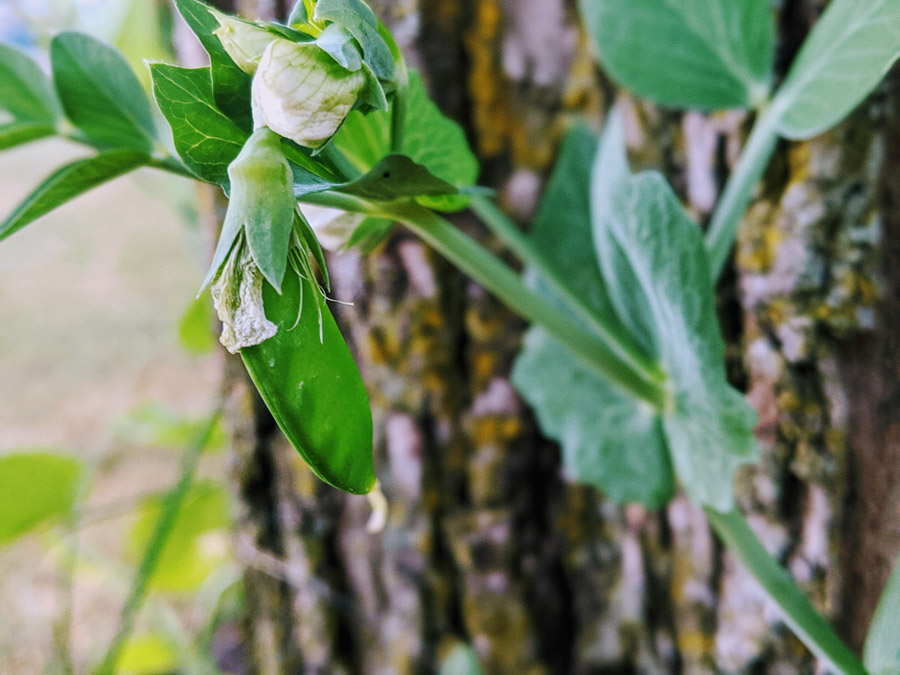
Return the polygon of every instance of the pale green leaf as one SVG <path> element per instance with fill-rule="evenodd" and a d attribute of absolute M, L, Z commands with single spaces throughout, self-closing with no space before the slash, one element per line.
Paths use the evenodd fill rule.
<path fill-rule="evenodd" d="M 609 497 L 619 502 L 640 502 L 651 507 L 661 506 L 671 497 L 674 483 L 671 466 L 658 414 L 613 387 L 552 339 L 540 328 L 533 328 L 527 333 L 513 370 L 512 380 L 517 389 L 534 409 L 544 434 L 560 443 L 565 473 L 574 480 L 595 486 Z M 557 278 L 570 292 L 581 297 L 595 314 L 605 322 L 610 321 L 612 310 L 594 253 L 590 223 L 590 173 L 597 145 L 596 138 L 583 127 L 575 127 L 567 135 L 562 146 L 558 162 L 543 197 L 529 236 L 536 253 L 558 272 Z M 558 303 L 551 291 L 538 283 L 539 291 Z"/>
<path fill-rule="evenodd" d="M 0 225 L 0 240 L 4 239 L 55 208 L 99 185 L 133 170 L 147 163 L 149 158 L 144 154 L 127 150 L 114 150 L 76 161 L 59 169 L 50 176 L 30 195 Z"/>
<path fill-rule="evenodd" d="M 199 177 L 209 182 L 228 186 L 228 167 L 243 147 L 248 135 L 217 107 L 213 97 L 208 68 L 190 69 L 159 63 L 150 65 L 155 97 L 172 130 L 175 147 L 185 164 Z"/>
<path fill-rule="evenodd" d="M 673 476 L 659 415 L 653 408 L 618 390 L 586 367 L 540 328 L 529 329 L 524 339 L 522 350 L 516 360 L 512 377 L 514 385 L 535 411 L 543 433 L 561 444 L 564 471 L 571 479 L 596 487 L 617 503 L 639 502 L 651 508 L 661 507 L 672 497 Z"/>
<path fill-rule="evenodd" d="M 139 81 L 125 60 L 116 49 L 88 35 L 74 32 L 65 32 L 55 37 L 51 44 L 51 60 L 55 84 L 67 116 L 87 137 L 92 143 L 101 148 L 126 148 L 148 152 L 152 151 L 156 143 L 156 131 L 150 106 Z"/>
<path fill-rule="evenodd" d="M 155 634 L 141 634 L 130 637 L 123 647 L 118 659 L 116 671 L 119 675 L 157 675 L 174 672 L 178 664 L 178 654 L 171 644 L 163 636 Z"/>
<path fill-rule="evenodd" d="M 900 3 L 896 0 L 833 0 L 813 29 L 797 57 L 773 104 L 780 134 L 791 139 L 804 139 L 816 136 L 839 122 L 871 92 L 900 54 Z"/>
<path fill-rule="evenodd" d="M 694 502 L 725 512 L 733 506 L 732 484 L 734 469 L 756 459 L 758 451 L 753 431 L 756 419 L 754 410 L 727 382 L 724 365 L 724 347 L 718 325 L 708 262 L 699 228 L 689 219 L 663 176 L 650 171 L 632 177 L 627 169 L 621 121 L 615 114 L 609 123 L 595 162 L 592 198 L 594 240 L 602 272 L 615 310 L 648 350 L 659 359 L 673 387 L 672 408 L 664 411 L 663 423 L 676 472 Z"/>
<path fill-rule="evenodd" d="M 37 63 L 17 49 L 5 44 L 0 44 L 0 110 L 5 110 L 19 120 L 43 123 L 52 127 L 61 116 L 62 111 L 51 81 Z"/>
<path fill-rule="evenodd" d="M 379 79 L 390 80 L 393 76 L 394 65 L 393 57 L 387 44 L 378 31 L 378 20 L 372 10 L 361 0 L 318 0 L 314 13 L 315 19 L 333 22 L 342 26 L 353 36 L 362 48 L 364 59 Z"/>
<path fill-rule="evenodd" d="M 745 108 L 756 104 L 768 93 L 773 65 L 773 22 L 768 0 L 578 0 L 582 16 L 603 68 L 621 85 L 661 105 L 706 109 Z"/>
<path fill-rule="evenodd" d="M 895 562 L 894 569 L 882 593 L 866 639 L 864 651 L 864 662 L 871 675 L 900 675 L 900 557 Z"/>
<path fill-rule="evenodd" d="M 229 560 L 228 537 L 228 515 L 227 500 L 223 487 L 210 483 L 200 483 L 191 489 L 180 510 L 163 548 L 149 583 L 151 589 L 173 592 L 193 592 L 215 571 L 221 568 Z M 161 499 L 155 498 L 147 501 L 141 509 L 140 515 L 130 534 L 130 555 L 136 561 L 140 560 L 155 528 L 161 512 Z"/>
<path fill-rule="evenodd" d="M 70 511 L 77 497 L 82 468 L 81 463 L 74 457 L 46 452 L 21 452 L 0 457 L 0 545 L 4 545 L 52 519 L 62 516 Z"/>
<path fill-rule="evenodd" d="M 215 349 L 216 341 L 213 330 L 215 319 L 215 313 L 209 296 L 203 295 L 194 299 L 183 313 L 179 322 L 178 331 L 179 343 L 187 352 L 198 355 L 210 353 Z"/>
<path fill-rule="evenodd" d="M 440 664 L 438 675 L 482 675 L 482 671 L 476 655 L 471 647 L 461 642 L 457 642 L 449 651 Z"/>

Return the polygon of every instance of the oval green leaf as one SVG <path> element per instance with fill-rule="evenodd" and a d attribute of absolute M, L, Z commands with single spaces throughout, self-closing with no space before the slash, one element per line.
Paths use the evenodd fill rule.
<path fill-rule="evenodd" d="M 124 174 L 147 163 L 149 157 L 141 153 L 125 150 L 116 150 L 79 160 L 62 167 L 52 174 L 21 203 L 12 214 L 0 224 L 0 240 L 4 239 L 55 208 L 97 186 Z"/>
<path fill-rule="evenodd" d="M 205 181 L 227 186 L 229 182 L 227 168 L 243 147 L 248 135 L 217 107 L 214 98 L 209 68 L 191 69 L 160 63 L 150 65 L 154 96 L 161 111 L 170 125 L 176 150 L 189 169 Z"/>
<path fill-rule="evenodd" d="M 6 544 L 27 533 L 50 519 L 64 515 L 71 509 L 77 496 L 82 467 L 78 460 L 70 456 L 40 452 L 27 452 L 0 457 L 0 545 Z"/>
<path fill-rule="evenodd" d="M 839 122 L 871 92 L 900 54 L 900 3 L 896 0 L 833 0 L 805 42 L 773 104 L 778 116 L 778 131 L 787 138 L 798 140 L 816 136 Z"/>
<path fill-rule="evenodd" d="M 618 83 L 641 96 L 667 106 L 708 109 L 745 108 L 760 102 L 768 94 L 773 65 L 773 23 L 768 0 L 578 0 L 582 16 L 603 67 Z"/>
<path fill-rule="evenodd" d="M 120 53 L 112 47 L 88 35 L 75 32 L 65 32 L 57 36 L 51 43 L 51 62 L 57 90 L 67 115 L 94 145 L 100 148 L 127 148 L 151 152 L 156 142 L 156 131 L 150 106 L 140 82 Z"/>
<path fill-rule="evenodd" d="M 3 93 L 0 103 L 0 110 L 5 110 L 13 115 L 16 119 L 43 123 L 53 126 L 62 113 L 53 85 L 38 64 L 21 52 L 8 45 L 0 44 L 0 89 Z"/>
<path fill-rule="evenodd" d="M 267 318 L 278 326 L 278 333 L 261 344 L 240 350 L 244 363 L 263 399 L 287 438 L 321 479 L 337 488 L 356 494 L 369 493 L 375 482 L 372 452 L 372 422 L 367 393 L 353 357 L 328 308 L 321 303 L 321 339 L 319 307 L 315 294 L 319 291 L 290 271 L 285 276 L 281 296 L 268 283 L 264 284 L 263 298 Z"/>

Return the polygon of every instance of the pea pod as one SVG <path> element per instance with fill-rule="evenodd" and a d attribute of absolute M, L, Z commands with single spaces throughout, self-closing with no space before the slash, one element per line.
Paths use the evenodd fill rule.
<path fill-rule="evenodd" d="M 258 345 L 243 348 L 240 352 L 251 378 L 282 431 L 317 475 L 331 485 L 347 492 L 359 494 L 370 492 L 375 482 L 372 454 L 372 421 L 367 394 L 359 372 L 347 345 L 327 307 L 322 302 L 322 326 L 321 341 L 316 291 L 311 284 L 288 269 L 280 296 L 267 281 L 262 293 L 267 318 L 279 327 L 275 335 Z M 303 308 L 298 322 L 298 308 L 301 301 L 301 283 Z"/>

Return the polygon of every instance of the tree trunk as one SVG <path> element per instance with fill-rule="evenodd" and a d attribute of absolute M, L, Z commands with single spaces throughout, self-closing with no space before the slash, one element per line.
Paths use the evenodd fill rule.
<path fill-rule="evenodd" d="M 595 491 L 562 480 L 557 448 L 543 439 L 507 379 L 523 323 L 412 237 L 399 231 L 373 255 L 342 254 L 331 259 L 335 298 L 354 304 L 335 308 L 369 387 L 375 423 L 376 468 L 391 509 L 384 529 L 370 534 L 367 498 L 343 495 L 315 479 L 281 437 L 234 360 L 227 364 L 235 491 L 241 506 L 234 542 L 245 571 L 247 664 L 251 673 L 431 673 L 454 641 L 471 643 L 486 674 L 595 673 L 814 672 L 814 660 L 782 624 L 761 589 L 716 541 L 701 511 L 680 496 L 661 512 L 615 507 Z M 759 412 L 764 461 L 738 476 L 737 498 L 755 530 L 856 649 L 860 647 L 880 590 L 900 545 L 900 300 L 900 76 L 895 72 L 849 120 L 819 140 L 781 145 L 741 231 L 735 265 L 720 287 L 722 325 L 729 343 L 729 371 Z M 498 188 L 502 206 L 526 223 L 535 206 L 563 129 L 576 112 L 598 127 L 615 96 L 623 96 L 635 164 L 663 169 L 698 219 L 704 221 L 748 128 L 743 115 L 678 114 L 629 100 L 598 72 L 578 26 L 574 5 L 557 0 L 399 0 L 374 4 L 429 84 L 441 108 L 464 125 L 483 163 L 482 182 Z M 780 63 L 783 71 L 824 2 L 785 0 L 780 14 Z M 496 249 L 471 217 L 461 213 L 453 221 Z M 249 15 L 285 10 L 257 0 Z"/>

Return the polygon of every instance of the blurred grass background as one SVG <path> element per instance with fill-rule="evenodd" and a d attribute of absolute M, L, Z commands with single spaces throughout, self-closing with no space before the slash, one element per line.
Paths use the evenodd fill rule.
<path fill-rule="evenodd" d="M 203 276 L 208 244 L 193 218 L 193 187 L 188 181 L 143 169 L 81 196 L 0 244 L 0 455 L 38 448 L 75 455 L 91 468 L 77 539 L 57 523 L 0 549 L 0 670 L 4 675 L 88 671 L 102 656 L 116 628 L 119 613 L 159 508 L 153 497 L 176 481 L 180 455 L 216 400 L 219 358 L 214 351 L 195 353 L 179 341 L 179 329 Z M 160 673 L 178 666 L 181 672 L 215 672 L 215 668 L 191 641 L 208 627 L 223 590 L 234 586 L 237 577 L 228 552 L 224 453 L 208 453 L 201 465 L 201 481 L 190 495 L 176 546 L 166 550 L 154 588 L 119 672 Z M 39 58 L 53 32 L 72 27 L 92 32 L 125 48 L 138 75 L 146 74 L 140 58 L 165 58 L 169 27 L 152 0 L 48 0 L 44 2 L 0 2 L 0 40 L 13 42 Z M 0 212 L 4 216 L 56 167 L 87 153 L 75 145 L 54 139 L 0 153 Z M 194 321 L 192 341 L 196 346 L 211 325 L 203 310 Z"/>

